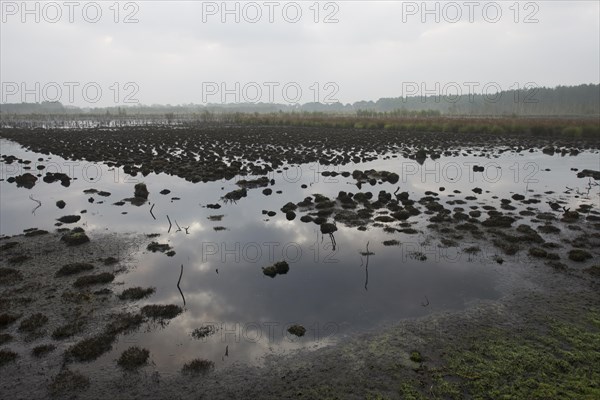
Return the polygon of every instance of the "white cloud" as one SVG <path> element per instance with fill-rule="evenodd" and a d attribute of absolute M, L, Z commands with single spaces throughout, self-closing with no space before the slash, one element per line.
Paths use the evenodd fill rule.
<path fill-rule="evenodd" d="M 401 95 L 402 82 L 423 82 L 432 87 L 438 82 L 498 82 L 504 89 L 531 81 L 544 86 L 564 84 L 597 83 L 600 79 L 600 40 L 599 3 L 584 1 L 537 1 L 538 9 L 519 9 L 519 23 L 514 22 L 515 15 L 508 2 L 502 2 L 503 14 L 497 23 L 486 22 L 480 11 L 475 13 L 474 23 L 467 21 L 465 8 L 462 21 L 455 23 L 435 22 L 430 14 L 422 24 L 420 14 L 404 15 L 402 2 L 334 2 L 339 7 L 325 9 L 324 2 L 320 2 L 319 23 L 314 23 L 313 3 L 302 2 L 302 19 L 296 23 L 287 23 L 278 7 L 272 24 L 267 21 L 267 9 L 263 6 L 263 19 L 256 23 L 248 23 L 240 13 L 240 23 L 234 23 L 232 15 L 226 15 L 229 23 L 221 23 L 221 14 L 211 15 L 203 23 L 202 2 L 138 2 L 139 10 L 125 9 L 122 2 L 118 24 L 114 22 L 114 11 L 108 8 L 112 3 L 103 3 L 103 15 L 98 23 L 87 23 L 78 9 L 74 14 L 74 23 L 68 23 L 66 10 L 60 22 L 48 23 L 42 14 L 38 24 L 29 16 L 26 23 L 20 22 L 20 14 L 8 15 L 4 9 L 0 43 L 2 55 L 0 63 L 2 82 L 99 82 L 108 92 L 97 105 L 111 105 L 114 101 L 107 87 L 114 83 L 136 82 L 140 89 L 137 98 L 143 103 L 201 103 L 202 82 L 249 83 L 278 82 L 282 85 L 296 81 L 303 89 L 303 101 L 313 101 L 312 83 L 336 82 L 339 88 L 337 98 L 343 102 Z M 334 11 L 339 23 L 321 23 L 325 16 Z M 133 11 L 139 23 L 125 24 L 122 19 Z M 539 23 L 523 24 L 523 19 L 533 11 Z M 240 11 L 247 4 L 240 1 Z"/>

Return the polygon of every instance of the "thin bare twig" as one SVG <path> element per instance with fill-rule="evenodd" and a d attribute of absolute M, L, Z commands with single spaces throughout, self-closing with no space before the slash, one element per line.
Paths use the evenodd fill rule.
<path fill-rule="evenodd" d="M 156 218 L 153 213 L 152 211 L 155 205 L 155 203 L 153 203 L 150 209 L 150 213 L 154 220 L 156 220 Z"/>
<path fill-rule="evenodd" d="M 170 219 L 168 215 L 167 214 L 168 223 L 169 221 L 169 226 L 168 233 L 170 233 L 172 226 L 171 220 Z"/>
<path fill-rule="evenodd" d="M 29 198 L 30 199 L 33 201 L 38 203 L 38 205 L 32 210 L 32 214 L 36 215 L 35 214 L 35 211 L 39 208 L 40 208 L 42 204 L 41 201 L 37 200 L 38 199 L 33 198 L 33 195 L 30 195 Z"/>

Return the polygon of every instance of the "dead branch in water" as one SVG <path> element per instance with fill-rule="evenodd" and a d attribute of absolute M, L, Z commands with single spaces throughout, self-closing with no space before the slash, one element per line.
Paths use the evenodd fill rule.
<path fill-rule="evenodd" d="M 30 195 L 29 198 L 31 200 L 39 204 L 32 210 L 32 214 L 36 215 L 35 214 L 35 211 L 39 208 L 40 208 L 42 204 L 41 201 L 37 200 L 38 199 L 33 198 L 33 195 Z"/>
<path fill-rule="evenodd" d="M 169 221 L 169 226 L 168 233 L 170 233 L 172 226 L 172 224 L 168 215 L 167 214 L 168 223 Z"/>
<path fill-rule="evenodd" d="M 153 213 L 152 211 L 155 205 L 155 203 L 153 203 L 150 209 L 150 213 L 154 220 L 156 220 L 156 218 Z"/>

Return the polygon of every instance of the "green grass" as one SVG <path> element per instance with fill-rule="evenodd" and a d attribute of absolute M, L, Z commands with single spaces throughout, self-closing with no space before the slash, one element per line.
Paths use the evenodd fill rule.
<path fill-rule="evenodd" d="M 599 313 L 592 313 L 584 323 L 577 326 L 565 322 L 551 321 L 548 333 L 516 333 L 508 330 L 492 329 L 477 333 L 472 339 L 472 345 L 467 348 L 456 348 L 449 351 L 445 357 L 446 365 L 434 372 L 434 384 L 430 392 L 436 396 L 455 399 L 464 398 L 463 392 L 467 393 L 475 399 L 591 399 L 600 398 L 600 371 L 597 367 L 600 363 L 600 319 Z"/>

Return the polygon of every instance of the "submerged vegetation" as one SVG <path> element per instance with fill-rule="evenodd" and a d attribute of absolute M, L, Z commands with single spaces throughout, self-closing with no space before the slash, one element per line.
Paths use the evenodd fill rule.
<path fill-rule="evenodd" d="M 132 346 L 134 347 L 130 347 L 122 353 L 117 362 L 119 366 L 125 369 L 132 370 L 143 366 L 147 363 L 149 356 L 149 352 L 147 349 L 143 349 L 136 346 Z"/>

